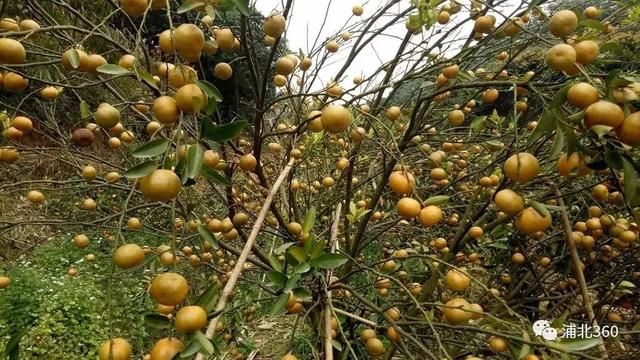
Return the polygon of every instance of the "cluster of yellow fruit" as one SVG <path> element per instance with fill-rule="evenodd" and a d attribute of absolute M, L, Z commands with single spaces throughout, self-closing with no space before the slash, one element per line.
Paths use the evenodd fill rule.
<path fill-rule="evenodd" d="M 276 74 L 273 79 L 273 83 L 278 87 L 282 87 L 286 86 L 288 82 L 289 76 L 293 74 L 297 67 L 304 72 L 310 69 L 312 65 L 312 60 L 308 57 L 304 57 L 300 60 L 295 54 L 289 54 L 284 56 L 277 59 L 275 63 L 275 70 Z M 338 97 L 342 94 L 342 90 L 340 88 L 340 93 L 333 97 Z"/>
<path fill-rule="evenodd" d="M 580 82 L 573 85 L 568 89 L 567 96 L 568 103 L 584 111 L 583 121 L 585 128 L 589 129 L 599 126 L 603 126 L 614 129 L 621 142 L 631 146 L 636 146 L 640 145 L 640 112 L 634 112 L 626 116 L 624 110 L 619 104 L 609 101 L 600 99 L 600 94 L 597 87 L 587 82 Z M 621 103 L 625 101 L 624 97 L 616 99 Z M 577 165 L 570 168 L 575 169 Z"/>
<path fill-rule="evenodd" d="M 17 116 L 11 120 L 11 126 L 3 131 L 3 136 L 11 140 L 18 140 L 22 139 L 24 135 L 32 131 L 33 127 L 33 122 L 29 118 L 22 116 Z"/>
<path fill-rule="evenodd" d="M 189 293 L 189 287 L 185 278 L 175 273 L 163 273 L 158 275 L 153 279 L 149 288 L 149 292 L 154 301 L 158 304 L 158 311 L 163 315 L 170 315 L 174 313 L 177 305 L 183 303 Z M 201 306 L 182 306 L 175 314 L 175 328 L 179 333 L 187 334 L 199 331 L 207 325 L 207 312 Z M 184 349 L 184 344 L 180 339 L 173 337 L 159 339 L 150 350 L 149 355 L 150 360 L 160 360 L 171 359 Z M 130 359 L 132 350 L 128 340 L 120 338 L 105 341 L 101 346 L 99 352 L 100 360 Z"/>
<path fill-rule="evenodd" d="M 547 63 L 549 67 L 557 71 L 563 71 L 570 75 L 577 74 L 579 70 L 578 66 L 590 64 L 599 56 L 599 46 L 595 41 L 589 40 L 584 40 L 576 43 L 572 41 L 574 44 L 562 43 L 553 46 L 547 54 Z M 561 10 L 554 14 L 550 20 L 549 29 L 552 35 L 561 38 L 566 38 L 574 34 L 578 26 L 578 17 L 573 11 L 567 10 Z"/>

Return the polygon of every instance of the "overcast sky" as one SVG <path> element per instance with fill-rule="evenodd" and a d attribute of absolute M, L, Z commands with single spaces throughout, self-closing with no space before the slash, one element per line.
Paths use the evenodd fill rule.
<path fill-rule="evenodd" d="M 340 35 L 345 28 L 356 29 L 383 5 L 387 4 L 390 0 L 368 0 L 364 1 L 340 0 L 296 0 L 289 17 L 285 36 L 291 50 L 296 52 L 300 49 L 307 54 L 313 47 L 317 36 L 320 43 Z M 342 80 L 343 88 L 351 87 L 353 77 L 360 75 L 368 76 L 384 63 L 393 59 L 402 40 L 407 32 L 403 21 L 387 29 L 363 50 L 345 74 Z M 352 30 L 354 36 L 336 53 L 331 55 L 319 75 L 320 80 L 313 87 L 317 89 L 332 80 L 335 75 L 343 65 L 350 50 L 350 45 L 354 43 L 357 30 Z M 284 6 L 284 0 L 256 0 L 256 8 L 266 16 L 274 11 L 281 12 Z M 373 28 L 375 30 L 390 20 L 396 14 L 410 7 L 410 0 L 403 0 L 389 9 Z M 471 31 L 471 22 L 464 26 L 460 26 L 452 36 L 465 38 Z M 353 5 L 363 5 L 364 13 L 362 17 L 353 17 L 352 12 Z M 468 16 L 468 12 L 462 12 L 452 17 L 450 27 Z M 436 38 L 427 32 L 415 36 L 412 42 L 418 43 L 426 37 Z M 514 10 L 513 4 L 521 1 L 512 0 L 510 5 L 499 8 L 505 13 L 509 13 Z M 462 4 L 468 7 L 471 0 L 460 0 Z M 436 25 L 436 30 L 442 30 L 442 25 Z M 328 6 L 329 14 L 323 25 Z M 420 51 L 416 49 L 416 56 L 420 58 Z M 395 73 L 401 73 L 403 69 L 398 69 Z M 321 56 L 326 52 L 322 51 Z"/>

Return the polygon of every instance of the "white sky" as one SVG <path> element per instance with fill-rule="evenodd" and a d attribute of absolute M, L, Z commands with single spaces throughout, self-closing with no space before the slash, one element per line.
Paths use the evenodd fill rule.
<path fill-rule="evenodd" d="M 389 0 L 296 0 L 289 15 L 286 34 L 290 49 L 296 53 L 300 48 L 306 54 L 313 47 L 317 35 L 320 45 L 329 38 L 334 39 L 340 35 L 344 29 L 361 29 L 361 25 L 365 21 L 381 7 L 387 4 Z M 383 34 L 375 38 L 358 56 L 346 72 L 341 83 L 344 89 L 353 87 L 352 78 L 359 75 L 369 76 L 384 63 L 393 59 L 402 40 L 406 33 L 404 21 L 384 30 Z M 337 53 L 331 54 L 319 74 L 319 80 L 314 83 L 313 89 L 323 88 L 323 84 L 330 82 L 343 65 L 357 35 L 357 30 L 352 30 L 352 38 L 342 46 Z M 258 10 L 267 15 L 274 11 L 282 12 L 285 1 L 281 0 L 256 0 L 255 5 Z M 410 6 L 410 0 L 403 0 L 398 4 L 393 6 L 373 27 L 374 31 L 389 21 L 397 14 Z M 467 36 L 472 30 L 471 23 L 467 23 L 451 36 L 458 38 Z M 513 4 L 521 1 L 512 0 L 507 2 L 508 5 L 499 8 L 504 14 L 510 14 L 514 9 Z M 464 11 L 453 16 L 451 22 L 448 26 L 455 26 L 455 23 L 468 16 L 468 12 Z M 362 5 L 365 13 L 360 17 L 353 17 L 352 12 L 353 5 Z M 412 42 L 418 43 L 431 34 L 423 31 L 422 35 L 418 35 L 413 38 Z M 470 4 L 470 0 L 459 0 L 467 8 Z M 329 15 L 326 22 L 322 27 L 328 5 Z M 444 29 L 442 25 L 436 24 L 434 28 L 438 31 Z M 398 68 L 395 73 L 402 73 L 404 69 Z M 322 50 L 319 55 L 323 57 L 326 51 Z M 420 58 L 420 51 L 416 51 L 416 57 Z M 500 16 L 496 14 L 500 24 Z M 314 66 L 318 59 L 314 58 Z M 363 84 L 359 91 L 367 85 Z"/>

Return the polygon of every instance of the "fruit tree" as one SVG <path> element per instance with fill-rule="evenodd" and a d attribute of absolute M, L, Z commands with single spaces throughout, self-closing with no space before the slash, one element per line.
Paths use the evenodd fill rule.
<path fill-rule="evenodd" d="M 638 238 L 640 215 L 640 78 L 639 1 L 463 0 L 372 0 L 368 2 L 212 0 L 0 0 L 0 279 L 0 351 L 9 359 L 342 359 L 634 359 L 640 357 L 640 249 Z"/>

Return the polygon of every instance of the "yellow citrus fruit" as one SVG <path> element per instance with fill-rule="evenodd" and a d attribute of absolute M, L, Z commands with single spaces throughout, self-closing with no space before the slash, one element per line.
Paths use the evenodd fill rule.
<path fill-rule="evenodd" d="M 177 105 L 180 110 L 186 113 L 191 113 L 198 112 L 204 108 L 207 103 L 207 98 L 204 93 L 197 85 L 193 84 L 186 84 L 178 89 L 175 95 L 175 100 Z"/>
<path fill-rule="evenodd" d="M 100 347 L 99 352 L 99 360 L 130 360 L 132 351 L 130 343 L 126 339 L 120 338 L 115 338 L 110 340 L 104 341 Z"/>
<path fill-rule="evenodd" d="M 470 309 L 470 305 L 465 299 L 461 298 L 454 298 L 445 303 L 445 307 L 443 309 L 443 316 L 445 320 L 449 323 L 454 324 L 460 324 L 465 323 L 471 319 L 472 312 L 465 311 Z"/>
<path fill-rule="evenodd" d="M 230 29 L 219 29 L 214 31 L 215 39 L 218 45 L 218 49 L 223 51 L 227 51 L 233 49 L 235 41 L 235 37 L 233 33 Z"/>
<path fill-rule="evenodd" d="M 384 343 L 382 341 L 377 338 L 372 338 L 368 340 L 367 341 L 365 345 L 366 350 L 370 355 L 375 356 L 379 356 L 385 353 Z"/>
<path fill-rule="evenodd" d="M 347 129 L 353 119 L 351 112 L 346 108 L 342 106 L 338 105 L 331 105 L 324 108 L 322 112 L 321 119 L 322 126 L 325 131 L 332 133 L 338 133 L 343 131 Z"/>
<path fill-rule="evenodd" d="M 16 116 L 11 122 L 11 126 L 15 128 L 24 133 L 28 133 L 29 132 L 33 129 L 33 125 L 32 121 L 28 118 L 23 116 Z"/>
<path fill-rule="evenodd" d="M 440 222 L 443 218 L 443 212 L 438 206 L 434 205 L 429 205 L 420 210 L 418 216 L 418 220 L 422 226 L 426 227 L 430 227 Z"/>
<path fill-rule="evenodd" d="M 335 41 L 333 40 L 326 43 L 325 47 L 328 52 L 333 53 L 337 52 L 339 49 L 339 44 Z"/>
<path fill-rule="evenodd" d="M 175 47 L 179 54 L 188 59 L 198 58 L 204 46 L 205 40 L 203 32 L 196 25 L 187 23 L 188 24 L 182 24 L 175 29 L 174 34 Z"/>
<path fill-rule="evenodd" d="M 504 352 L 508 350 L 508 343 L 504 338 L 495 336 L 491 336 L 489 340 L 489 347 L 492 351 L 497 353 Z"/>
<path fill-rule="evenodd" d="M 26 52 L 22 44 L 18 41 L 13 39 L 7 38 L 0 38 L 0 63 L 5 64 L 23 64 L 26 60 Z"/>
<path fill-rule="evenodd" d="M 175 99 L 169 96 L 162 96 L 154 100 L 153 106 L 153 110 L 155 117 L 160 123 L 165 124 L 173 124 L 178 120 L 179 116 L 179 109 L 177 103 Z"/>
<path fill-rule="evenodd" d="M 125 54 L 119 59 L 118 64 L 120 66 L 124 68 L 129 70 L 133 70 L 136 59 L 134 55 L 129 54 Z"/>
<path fill-rule="evenodd" d="M 114 254 L 113 259 L 114 263 L 119 267 L 123 269 L 129 269 L 134 267 L 140 264 L 144 261 L 144 252 L 142 248 L 136 244 L 126 244 L 117 248 Z"/>
<path fill-rule="evenodd" d="M 207 313 L 202 307 L 198 306 L 187 306 L 182 308 L 177 312 L 175 320 L 176 331 L 177 330 L 183 333 L 192 333 L 201 329 L 207 324 Z"/>
<path fill-rule="evenodd" d="M 148 6 L 148 0 L 120 0 L 120 4 L 123 11 L 128 15 L 132 17 L 138 17 L 142 16 L 145 12 Z"/>
<path fill-rule="evenodd" d="M 57 98 L 60 94 L 60 93 L 56 87 L 52 86 L 47 86 L 42 89 L 41 88 L 40 94 L 43 99 L 48 100 L 53 100 Z"/>
<path fill-rule="evenodd" d="M 585 17 L 589 19 L 593 19 L 597 18 L 600 14 L 600 13 L 599 9 L 593 6 L 586 7 L 583 13 Z"/>
<path fill-rule="evenodd" d="M 29 84 L 29 80 L 18 74 L 13 72 L 7 72 L 3 78 L 4 88 L 11 92 L 22 92 L 27 88 Z"/>
<path fill-rule="evenodd" d="M 152 297 L 156 302 L 165 305 L 177 305 L 181 303 L 185 300 L 189 290 L 188 284 L 185 278 L 178 274 L 174 273 L 163 273 L 158 275 L 153 279 L 149 290 Z"/>
<path fill-rule="evenodd" d="M 514 191 L 509 189 L 504 189 L 495 194 L 494 201 L 497 208 L 501 211 L 508 215 L 514 216 L 521 212 L 524 208 L 524 199 Z"/>
<path fill-rule="evenodd" d="M 539 172 L 539 163 L 536 157 L 529 153 L 522 153 L 515 154 L 508 158 L 504 164 L 504 174 L 513 181 L 522 183 L 527 182 L 535 178 Z"/>
<path fill-rule="evenodd" d="M 77 234 L 73 239 L 73 244 L 77 247 L 81 249 L 85 248 L 89 246 L 90 242 L 89 238 L 84 234 Z"/>
<path fill-rule="evenodd" d="M 621 141 L 626 144 L 630 146 L 636 146 L 640 145 L 640 112 L 635 112 L 626 117 L 621 126 L 617 130 L 618 135 Z"/>
<path fill-rule="evenodd" d="M 247 171 L 254 171 L 257 165 L 257 161 L 255 157 L 251 154 L 247 154 L 240 157 L 238 165 L 242 170 Z"/>
<path fill-rule="evenodd" d="M 284 33 L 286 24 L 286 20 L 283 15 L 278 14 L 276 15 L 272 15 L 266 18 L 263 24 L 263 29 L 266 35 L 276 39 L 278 38 Z"/>
<path fill-rule="evenodd" d="M 486 16 L 480 16 L 475 20 L 474 27 L 474 31 L 478 33 L 482 33 L 487 34 L 491 32 L 496 20 L 494 16 L 488 16 L 484 15 Z"/>
<path fill-rule="evenodd" d="M 596 59 L 599 54 L 599 48 L 598 44 L 594 41 L 590 40 L 585 40 L 573 45 L 576 52 L 576 61 L 581 64 L 590 64 Z"/>
<path fill-rule="evenodd" d="M 399 215 L 404 218 L 413 218 L 417 217 L 420 213 L 421 209 L 420 202 L 414 199 L 410 198 L 403 198 L 398 201 L 396 207 Z"/>
<path fill-rule="evenodd" d="M 566 44 L 562 43 L 553 46 L 547 53 L 546 62 L 549 67 L 554 70 L 559 71 L 572 72 L 577 60 L 577 55 L 576 51 L 573 46 Z"/>
<path fill-rule="evenodd" d="M 99 106 L 94 116 L 96 123 L 100 126 L 105 129 L 110 129 L 117 125 L 121 120 L 120 111 L 112 105 L 105 103 L 99 104 Z"/>
<path fill-rule="evenodd" d="M 395 171 L 390 174 L 388 179 L 389 185 L 392 191 L 398 194 L 407 195 L 411 193 L 415 184 L 415 179 L 413 175 L 407 172 L 403 171 Z"/>
<path fill-rule="evenodd" d="M 470 285 L 470 278 L 465 274 L 461 271 L 456 269 L 452 269 L 447 272 L 445 276 L 445 282 L 448 288 L 454 291 L 460 292 L 466 290 Z"/>
<path fill-rule="evenodd" d="M 567 99 L 570 104 L 582 109 L 587 107 L 592 104 L 596 103 L 600 99 L 599 94 L 597 88 L 590 84 L 585 82 L 581 82 L 575 84 L 570 87 L 567 93 Z"/>
<path fill-rule="evenodd" d="M 155 201 L 167 201 L 176 198 L 181 189 L 181 182 L 179 177 L 173 171 L 165 169 L 157 169 L 150 174 L 144 177 L 140 181 L 140 188 L 143 194 L 147 199 Z"/>
<path fill-rule="evenodd" d="M 227 80 L 231 78 L 233 74 L 233 70 L 231 66 L 227 63 L 223 62 L 219 62 L 214 68 L 214 76 L 219 79 L 222 80 Z"/>
<path fill-rule="evenodd" d="M 584 124 L 587 129 L 597 125 L 602 125 L 617 128 L 623 124 L 625 118 L 623 109 L 616 104 L 605 100 L 601 100 L 592 104 L 586 108 L 584 115 Z"/>
<path fill-rule="evenodd" d="M 550 214 L 543 216 L 536 210 L 532 207 L 528 207 L 521 212 L 516 219 L 515 225 L 518 230 L 526 234 L 532 234 L 543 231 L 548 228 L 551 224 L 552 220 Z"/>
<path fill-rule="evenodd" d="M 184 349 L 184 345 L 180 339 L 174 338 L 163 338 L 155 343 L 150 352 L 150 356 L 149 360 L 169 360 L 174 359 L 174 357 Z"/>
<path fill-rule="evenodd" d="M 107 60 L 102 56 L 98 54 L 91 54 L 87 56 L 87 67 L 86 71 L 93 74 L 97 74 L 98 73 L 97 69 L 101 66 L 107 64 Z"/>
<path fill-rule="evenodd" d="M 484 91 L 482 96 L 483 102 L 489 104 L 493 103 L 498 99 L 499 95 L 498 89 L 492 88 Z"/>
<path fill-rule="evenodd" d="M 450 111 L 448 115 L 448 120 L 451 125 L 456 126 L 461 126 L 464 122 L 465 115 L 464 115 L 463 111 L 455 109 L 457 110 Z"/>
<path fill-rule="evenodd" d="M 576 15 L 573 11 L 569 10 L 561 10 L 554 14 L 551 18 L 549 26 L 550 31 L 554 36 L 559 37 L 565 37 L 570 35 L 574 33 L 578 25 L 578 19 Z"/>
<path fill-rule="evenodd" d="M 35 204 L 40 204 L 45 201 L 45 197 L 41 192 L 34 190 L 32 190 L 28 192 L 27 196 L 27 200 Z"/>

